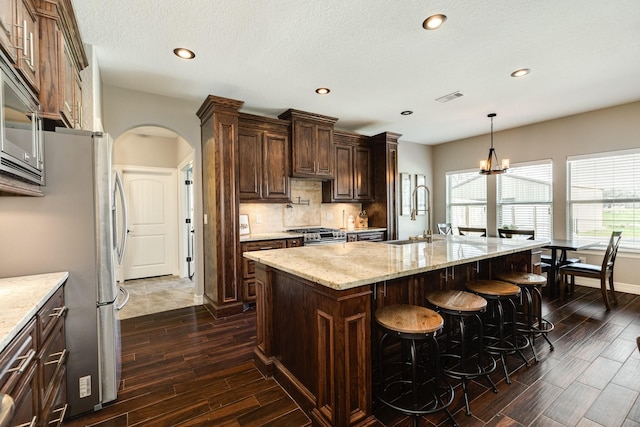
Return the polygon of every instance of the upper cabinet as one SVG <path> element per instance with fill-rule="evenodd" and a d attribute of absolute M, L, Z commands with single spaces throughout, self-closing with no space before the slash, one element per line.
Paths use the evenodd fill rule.
<path fill-rule="evenodd" d="M 291 145 L 292 177 L 330 179 L 334 178 L 334 170 L 333 129 L 336 118 L 290 109 L 280 115 L 279 118 L 291 121 L 292 137 Z"/>
<path fill-rule="evenodd" d="M 88 63 L 70 0 L 35 0 L 40 24 L 40 50 L 41 56 L 40 79 L 41 83 L 39 97 L 42 108 L 42 114 L 45 121 L 53 126 L 63 126 L 73 128 L 82 128 L 82 85 L 79 72 L 86 67 Z"/>
<path fill-rule="evenodd" d="M 13 65 L 35 93 L 40 89 L 40 70 L 39 29 L 35 6 L 32 0 L 2 0 L 0 7 L 0 47 L 7 58 Z"/>
<path fill-rule="evenodd" d="M 366 136 L 335 131 L 334 136 L 334 153 L 335 175 L 334 180 L 323 182 L 323 202 L 327 203 L 335 201 L 342 202 L 359 202 L 373 200 L 373 188 L 371 166 L 371 150 Z"/>
<path fill-rule="evenodd" d="M 34 6 L 31 0 L 17 0 L 17 17 L 19 26 L 17 28 L 17 58 L 16 67 L 25 79 L 37 94 L 40 87 L 40 51 L 38 46 L 39 40 L 39 32 L 38 19 L 36 15 Z"/>
<path fill-rule="evenodd" d="M 245 114 L 240 114 L 239 119 L 238 142 L 238 169 L 239 175 L 238 184 L 239 198 L 240 202 L 287 202 L 290 198 L 289 177 L 290 173 L 289 134 L 288 130 L 290 125 L 288 121 L 272 119 Z"/>

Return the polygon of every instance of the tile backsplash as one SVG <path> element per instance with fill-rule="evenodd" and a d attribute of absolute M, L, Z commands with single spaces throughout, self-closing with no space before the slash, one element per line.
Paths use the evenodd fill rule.
<path fill-rule="evenodd" d="M 356 217 L 362 208 L 360 203 L 322 203 L 322 181 L 291 179 L 291 198 L 292 202 L 289 206 L 281 203 L 240 203 L 240 214 L 248 214 L 251 234 L 260 234 L 284 231 L 293 228 L 320 226 L 332 228 L 346 228 L 349 215 Z"/>

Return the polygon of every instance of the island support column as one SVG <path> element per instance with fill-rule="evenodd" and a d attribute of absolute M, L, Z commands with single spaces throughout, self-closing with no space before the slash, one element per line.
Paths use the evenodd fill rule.
<path fill-rule="evenodd" d="M 265 375 L 272 376 L 284 387 L 313 419 L 314 425 L 327 426 L 362 426 L 373 425 L 377 422 L 372 412 L 371 337 L 371 285 L 340 291 L 331 289 L 256 263 L 256 291 L 257 331 L 256 364 Z"/>

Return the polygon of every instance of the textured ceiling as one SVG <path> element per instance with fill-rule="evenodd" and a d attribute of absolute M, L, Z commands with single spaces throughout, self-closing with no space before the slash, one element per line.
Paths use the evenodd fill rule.
<path fill-rule="evenodd" d="M 104 84 L 201 102 L 210 94 L 246 101 L 241 110 L 275 117 L 289 107 L 340 118 L 335 128 L 371 135 L 387 130 L 403 134 L 401 140 L 427 144 L 435 144 L 489 132 L 488 113 L 497 112 L 493 127 L 496 131 L 614 105 L 640 100 L 640 0 L 484 0 L 396 1 L 384 0 L 72 0 L 84 42 L 94 46 Z M 448 15 L 447 23 L 436 32 L 422 29 L 423 19 L 438 12 Z M 197 57 L 191 61 L 179 60 L 171 51 L 178 46 L 193 49 Z M 456 90 L 465 95 L 445 104 L 434 100 Z M 525 67 L 533 69 L 530 75 L 517 79 L 509 76 L 512 71 Z M 318 87 L 330 87 L 330 95 L 320 96 L 313 91 Z M 412 110 L 414 114 L 402 117 L 402 110 Z"/>

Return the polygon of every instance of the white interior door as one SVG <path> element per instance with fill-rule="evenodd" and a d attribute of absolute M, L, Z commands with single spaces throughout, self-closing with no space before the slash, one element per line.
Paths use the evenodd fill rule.
<path fill-rule="evenodd" d="M 177 191 L 176 170 L 148 168 L 144 170 L 137 169 L 133 170 L 123 169 L 123 181 L 127 198 L 129 216 L 128 225 L 128 240 L 124 263 L 124 280 L 157 276 L 177 273 L 178 246 L 177 241 Z"/>

